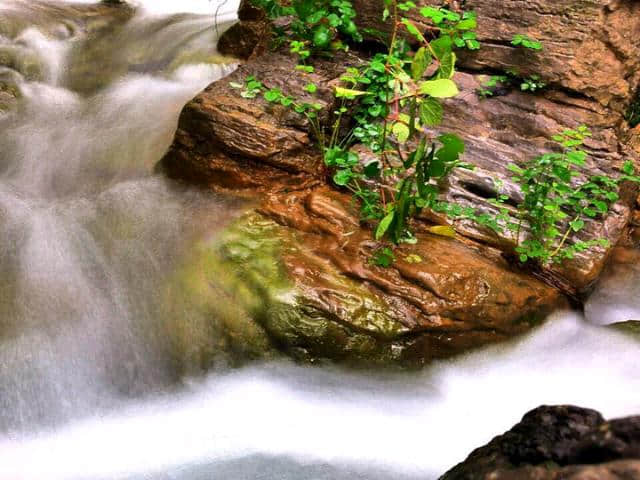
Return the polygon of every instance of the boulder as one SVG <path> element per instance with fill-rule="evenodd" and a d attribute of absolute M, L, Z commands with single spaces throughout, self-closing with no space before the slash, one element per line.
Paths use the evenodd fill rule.
<path fill-rule="evenodd" d="M 246 192 L 301 190 L 326 179 L 321 157 L 313 146 L 308 121 L 284 107 L 270 105 L 261 98 L 242 98 L 240 89 L 231 87 L 231 83 L 241 84 L 251 75 L 304 101 L 321 103 L 325 124 L 334 106 L 331 89 L 347 66 L 360 64 L 363 60 L 354 53 L 337 57 L 332 62 L 320 61 L 314 74 L 295 72 L 295 60 L 282 53 L 269 53 L 244 64 L 231 76 L 212 84 L 185 107 L 181 115 L 175 140 L 163 163 L 169 175 L 221 189 Z M 520 164 L 555 147 L 549 138 L 562 129 L 583 124 L 591 126 L 594 135 L 586 144 L 591 155 L 586 171 L 587 175 L 604 174 L 617 175 L 626 158 L 637 158 L 636 152 L 626 146 L 618 134 L 622 117 L 594 101 L 555 91 L 542 95 L 532 95 L 516 91 L 483 101 L 474 93 L 486 77 L 459 72 L 456 78 L 462 94 L 446 103 L 443 130 L 456 133 L 466 141 L 467 149 L 464 159 L 477 167 L 474 171 L 457 170 L 447 180 L 448 186 L 443 197 L 450 201 L 475 208 L 479 212 L 490 212 L 495 210 L 488 200 L 496 195 L 496 180 L 503 182 L 501 191 L 510 197 L 509 203 L 514 206 L 522 197 L 507 168 L 510 163 Z M 589 292 L 600 274 L 611 252 L 611 248 L 596 247 L 576 255 L 574 260 L 542 269 L 538 274 L 546 281 L 574 297 Z M 591 220 L 580 235 L 581 241 L 605 237 L 613 247 L 619 242 L 632 216 L 633 193 L 629 189 L 604 219 Z M 455 227 L 464 236 L 509 253 L 513 252 L 515 238 L 508 232 L 498 235 L 470 221 L 454 221 Z M 321 86 L 313 98 L 303 89 L 309 81 Z M 430 216 L 425 221 L 448 224 L 447 219 Z"/>
<path fill-rule="evenodd" d="M 386 271 L 368 263 L 378 244 L 371 239 L 370 226 L 359 224 L 350 196 L 328 186 L 329 175 L 314 144 L 313 126 L 303 117 L 282 106 L 269 104 L 260 96 L 242 95 L 244 82 L 249 75 L 294 97 L 321 105 L 320 125 L 328 125 L 336 105 L 332 92 L 346 66 L 361 65 L 366 55 L 353 51 L 314 61 L 315 73 L 297 72 L 295 59 L 285 53 L 251 49 L 252 39 L 238 55 L 251 58 L 232 75 L 211 85 L 184 107 L 173 144 L 160 166 L 171 176 L 217 190 L 253 198 L 262 218 L 275 222 L 289 244 L 299 245 L 281 258 L 287 277 L 304 304 L 312 306 L 312 315 L 292 314 L 287 321 L 260 314 L 265 330 L 286 350 L 308 358 L 356 358 L 428 361 L 523 333 L 563 301 L 560 291 L 578 300 L 590 292 L 612 252 L 611 248 L 593 248 L 562 264 L 536 270 L 525 274 L 512 259 L 515 239 L 507 233 L 498 235 L 471 222 L 426 215 L 413 224 L 420 240 L 417 245 L 399 247 L 394 266 Z M 616 174 L 627 157 L 637 162 L 638 151 L 633 146 L 634 133 L 625 126 L 623 107 L 635 85 L 636 52 L 616 56 L 615 69 L 603 59 L 581 55 L 586 41 L 606 43 L 608 49 L 619 48 L 606 21 L 618 22 L 622 33 L 635 29 L 635 19 L 618 17 L 637 8 L 629 2 L 580 2 L 584 13 L 578 14 L 576 3 L 537 4 L 529 10 L 505 8 L 503 2 L 471 1 L 467 4 L 478 11 L 481 38 L 487 45 L 486 66 L 473 53 L 464 55 L 456 79 L 462 94 L 446 102 L 443 129 L 460 135 L 468 146 L 463 160 L 476 165 L 475 171 L 455 171 L 444 183 L 443 198 L 485 212 L 495 209 L 488 200 L 496 194 L 496 180 L 500 180 L 509 205 L 516 205 L 521 195 L 506 166 L 521 163 L 556 148 L 549 138 L 562 129 L 587 124 L 594 134 L 586 143 L 590 156 L 585 174 Z M 552 87 L 536 95 L 511 90 L 482 101 L 475 93 L 490 73 L 508 68 L 521 54 L 529 56 L 521 62 L 541 71 Z M 625 185 L 620 200 L 606 217 L 590 222 L 580 234 L 582 240 L 605 238 L 614 246 L 627 234 L 636 193 Z M 535 60 L 535 53 L 512 49 L 507 41 L 513 33 L 526 33 L 547 43 L 544 62 Z M 362 26 L 373 26 L 379 17 L 375 2 L 356 2 Z M 459 234 L 454 240 L 428 234 L 430 225 L 453 223 Z M 359 304 L 364 313 L 353 314 L 343 278 L 368 301 Z M 600 76 L 605 69 L 614 88 L 590 90 L 589 76 Z M 265 22 L 259 12 L 245 3 L 242 24 Z M 312 276 L 314 269 L 330 269 L 332 282 Z M 309 95 L 304 88 L 310 81 L 319 86 L 317 94 Z M 311 333 L 304 329 L 316 321 L 324 326 Z M 584 33 L 602 27 L 597 36 Z M 549 39 L 556 30 L 559 36 L 556 43 Z M 509 24 L 497 28 L 500 17 Z M 376 321 L 362 320 L 372 314 Z"/>
<path fill-rule="evenodd" d="M 514 428 L 472 453 L 466 460 L 442 476 L 441 480 L 556 480 L 564 479 L 583 480 L 595 479 L 604 480 L 640 478 L 640 417 L 631 417 L 606 422 L 598 412 L 571 406 L 544 407 L 529 412 Z"/>

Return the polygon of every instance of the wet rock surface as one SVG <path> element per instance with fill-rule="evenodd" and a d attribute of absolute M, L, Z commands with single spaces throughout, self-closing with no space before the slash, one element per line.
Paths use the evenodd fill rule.
<path fill-rule="evenodd" d="M 256 212 L 247 214 L 208 247 L 199 279 L 209 297 L 212 289 L 219 294 L 208 304 L 214 318 L 252 318 L 266 333 L 272 345 L 297 359 L 308 361 L 328 359 L 357 364 L 391 364 L 417 366 L 436 358 L 444 358 L 484 344 L 499 342 L 528 330 L 562 302 L 558 293 L 530 277 L 512 271 L 505 265 L 496 266 L 481 253 L 452 240 L 428 234 L 421 235 L 418 245 L 401 249 L 394 269 L 377 268 L 368 262 L 373 246 L 368 231 L 361 228 L 345 196 L 325 188 L 311 192 L 273 195 Z M 219 298 L 228 298 L 224 305 L 239 305 L 231 315 L 220 315 Z M 253 341 L 246 345 L 258 345 L 257 352 L 268 349 Z M 232 319 L 229 324 L 235 326 L 244 323 Z"/>
<path fill-rule="evenodd" d="M 516 262 L 510 260 L 516 240 L 507 233 L 498 235 L 468 221 L 452 221 L 432 215 L 417 220 L 415 227 L 421 239 L 416 247 L 400 247 L 394 267 L 383 272 L 367 262 L 376 246 L 366 225 L 360 226 L 350 197 L 328 187 L 328 174 L 314 145 L 308 122 L 284 107 L 271 105 L 261 98 L 244 98 L 230 83 L 243 84 L 249 74 L 291 96 L 322 104 L 320 118 L 326 125 L 335 106 L 332 91 L 345 67 L 362 63 L 364 57 L 355 52 L 317 61 L 313 75 L 295 71 L 295 60 L 286 54 L 266 51 L 263 45 L 252 40 L 233 51 L 233 36 L 228 37 L 225 52 L 250 59 L 232 75 L 211 85 L 184 108 L 173 145 L 161 165 L 170 176 L 221 191 L 255 198 L 259 213 L 289 230 L 295 239 L 325 261 L 339 274 L 354 280 L 389 306 L 384 308 L 401 327 L 404 354 L 425 360 L 459 352 L 470 347 L 501 340 L 525 331 L 553 307 L 563 303 L 560 292 L 579 300 L 592 290 L 612 252 L 612 248 L 593 248 L 560 265 L 527 273 L 518 271 Z M 589 124 L 594 134 L 585 144 L 590 154 L 586 175 L 616 174 L 627 157 L 638 161 L 633 141 L 636 134 L 627 129 L 622 110 L 637 80 L 632 66 L 636 64 L 636 52 L 618 58 L 615 70 L 603 56 L 587 64 L 577 54 L 589 38 L 584 33 L 608 20 L 618 22 L 619 32 L 636 29 L 635 20 L 620 17 L 637 7 L 626 2 L 586 2 L 580 15 L 576 6 L 539 4 L 535 10 L 505 9 L 502 3 L 479 0 L 469 7 L 478 11 L 482 39 L 490 50 L 482 56 L 489 64 L 480 66 L 471 54 L 462 60 L 464 71 L 456 76 L 462 94 L 446 103 L 443 129 L 463 137 L 467 146 L 464 160 L 477 166 L 474 171 L 455 171 L 448 179 L 443 198 L 486 213 L 495 209 L 488 200 L 495 195 L 497 181 L 502 182 L 501 192 L 508 195 L 510 205 L 520 201 L 520 194 L 507 168 L 510 163 L 520 164 L 555 147 L 549 138 L 560 130 Z M 536 95 L 513 91 L 483 101 L 475 93 L 487 78 L 482 72 L 510 68 L 516 59 L 541 72 L 552 88 Z M 634 191 L 623 187 L 621 199 L 604 219 L 588 222 L 579 239 L 606 238 L 613 247 L 623 239 L 633 218 Z M 549 44 L 543 66 L 527 52 L 526 63 L 506 41 L 514 33 L 527 33 Z M 608 69 L 607 76 L 623 79 L 615 88 L 595 90 L 610 92 L 607 98 L 593 94 L 586 79 Z M 244 3 L 236 37 L 245 29 L 265 25 L 262 16 Z M 429 225 L 453 223 L 459 234 L 455 240 L 434 237 L 426 233 Z M 344 298 L 322 306 L 345 328 L 357 327 L 357 322 L 335 314 Z M 373 3 L 360 4 L 358 13 L 364 25 L 370 25 L 377 16 Z M 290 267 L 290 280 L 305 285 L 297 274 L 305 269 Z M 303 89 L 310 81 L 320 86 L 312 98 Z M 576 40 L 565 38 L 573 28 L 580 34 Z M 614 36 L 608 29 L 593 41 L 604 42 L 602 35 Z M 557 42 L 548 38 L 565 27 Z M 609 39 L 606 47 L 613 50 L 615 41 Z M 313 351 L 305 339 L 303 348 Z"/>
<path fill-rule="evenodd" d="M 488 479 L 507 480 L 524 479 L 549 480 L 570 479 L 574 480 L 601 479 L 631 479 L 640 478 L 640 417 L 632 417 L 607 421 L 596 411 L 569 406 L 541 407 L 526 414 L 520 423 L 485 446 L 476 450 L 462 463 L 443 475 L 442 480 L 481 480 Z"/>
<path fill-rule="evenodd" d="M 321 345 L 333 344 L 331 356 L 317 346 L 317 340 L 302 331 L 306 322 L 289 320 L 283 346 L 301 349 L 306 357 L 411 359 L 414 363 L 456 354 L 476 346 L 503 340 L 528 330 L 565 301 L 559 292 L 528 275 L 515 270 L 502 259 L 498 249 L 462 237 L 457 241 L 421 233 L 417 247 L 398 249 L 396 265 L 387 270 L 373 266 L 368 262 L 377 244 L 372 241 L 370 230 L 360 225 L 351 197 L 327 187 L 322 160 L 312 147 L 307 123 L 283 107 L 267 105 L 261 98 L 245 99 L 229 83 L 242 83 L 248 74 L 263 79 L 267 85 L 298 96 L 310 80 L 320 85 L 316 101 L 323 104 L 325 116 L 333 107 L 332 85 L 342 70 L 333 63 L 319 63 L 313 75 L 304 76 L 294 72 L 294 59 L 274 52 L 250 62 L 229 77 L 213 84 L 186 106 L 182 114 L 174 142 L 162 165 L 171 176 L 203 184 L 215 190 L 255 197 L 259 193 L 258 211 L 290 231 L 299 247 L 282 260 L 288 267 L 290 280 L 304 291 L 305 302 L 311 302 L 321 318 L 340 326 L 342 341 L 337 341 L 334 332 L 322 340 Z M 364 332 L 373 349 L 367 353 L 351 351 L 347 344 L 361 333 L 361 321 L 347 305 L 359 296 L 342 294 L 340 282 L 329 288 L 312 275 L 315 263 L 307 264 L 309 258 L 322 259 L 332 270 L 332 275 L 360 283 L 361 296 L 373 296 L 386 324 L 393 324 L 394 333 Z M 360 301 L 361 316 L 377 317 L 376 309 Z M 347 55 L 342 60 L 342 66 L 361 62 L 359 56 Z"/>

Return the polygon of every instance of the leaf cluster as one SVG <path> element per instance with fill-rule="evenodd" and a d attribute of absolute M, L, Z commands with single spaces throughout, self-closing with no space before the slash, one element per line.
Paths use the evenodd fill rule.
<path fill-rule="evenodd" d="M 293 0 L 289 2 L 282 2 L 278 0 L 251 0 L 255 5 L 263 8 L 272 19 L 283 17 L 291 17 L 291 22 L 288 32 L 281 28 L 275 31 L 282 38 L 288 36 L 290 51 L 298 56 L 303 62 L 314 54 L 322 54 L 341 49 L 347 49 L 343 39 L 358 42 L 362 41 L 362 36 L 355 23 L 356 13 L 351 0 Z"/>
<path fill-rule="evenodd" d="M 334 94 L 339 103 L 330 128 L 323 128 L 317 118 L 318 103 L 304 101 L 287 95 L 277 88 L 269 88 L 253 77 L 248 77 L 244 85 L 234 84 L 246 98 L 254 98 L 261 94 L 266 101 L 292 109 L 308 118 L 324 156 L 324 162 L 335 184 L 352 192 L 360 207 L 362 221 L 375 223 L 375 237 L 379 240 L 389 239 L 393 243 L 416 241 L 410 227 L 410 219 L 426 208 L 445 212 L 453 208 L 438 201 L 442 182 L 456 167 L 472 168 L 460 160 L 465 148 L 461 139 L 451 134 L 430 135 L 430 129 L 439 125 L 443 117 L 442 100 L 456 96 L 459 92 L 453 79 L 456 63 L 456 48 L 479 49 L 475 32 L 476 18 L 472 12 L 455 12 L 446 8 L 424 7 L 419 9 L 412 1 L 385 0 L 384 19 L 393 21 L 393 31 L 385 52 L 375 55 L 361 67 L 348 68 L 341 77 L 341 84 L 335 88 Z M 305 61 L 344 36 L 353 40 L 360 38 L 350 25 L 355 15 L 349 2 L 341 1 L 299 0 L 286 7 L 271 5 L 267 9 L 273 15 L 293 15 L 295 19 L 292 28 L 296 35 L 290 43 L 291 50 L 302 60 L 297 69 L 307 74 L 314 69 Z M 376 156 L 365 163 L 351 147 L 357 142 L 369 146 Z M 375 264 L 386 264 L 392 257 L 383 249 L 375 255 Z M 455 233 L 449 226 L 433 230 L 437 234 L 450 236 Z M 418 25 L 404 15 L 412 11 L 424 20 Z M 304 90 L 312 96 L 319 87 L 310 82 Z M 352 112 L 353 121 L 345 126 L 344 117 L 347 112 Z M 317 32 L 327 32 L 326 27 L 333 29 L 320 39 Z"/>
<path fill-rule="evenodd" d="M 587 226 L 586 220 L 600 218 L 608 213 L 612 204 L 619 200 L 619 189 L 622 182 L 628 181 L 640 183 L 640 177 L 636 176 L 633 164 L 629 161 L 624 163 L 621 174 L 615 178 L 605 175 L 584 176 L 583 171 L 589 156 L 582 146 L 591 133 L 585 125 L 574 130 L 568 129 L 552 137 L 559 147 L 557 151 L 543 154 L 521 167 L 513 164 L 508 167 L 514 175 L 513 179 L 521 188 L 524 197 L 517 207 L 517 223 L 505 215 L 502 225 L 516 234 L 517 240 L 516 250 L 522 263 L 532 260 L 545 264 L 574 258 L 577 253 L 596 246 L 608 246 L 606 239 L 580 240 L 575 236 Z M 506 195 L 494 199 L 494 205 L 503 207 Z M 528 225 L 529 236 L 521 240 L 523 225 Z"/>

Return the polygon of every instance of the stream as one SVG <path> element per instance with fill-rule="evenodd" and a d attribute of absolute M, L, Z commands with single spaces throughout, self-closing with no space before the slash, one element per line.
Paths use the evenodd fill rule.
<path fill-rule="evenodd" d="M 214 236 L 249 207 L 244 201 L 203 192 L 169 181 L 153 169 L 171 143 L 183 105 L 211 82 L 233 71 L 236 64 L 212 51 L 218 34 L 234 22 L 237 0 L 143 0 L 129 17 L 87 1 L 77 6 L 53 0 L 0 0 L 0 480 L 419 480 L 434 480 L 478 447 L 516 423 L 526 411 L 543 404 L 574 404 L 600 410 L 607 418 L 640 413 L 640 342 L 604 326 L 640 317 L 639 273 L 603 280 L 582 313 L 557 311 L 544 325 L 523 339 L 436 364 L 420 372 L 362 372 L 333 367 L 306 367 L 284 360 L 237 365 L 237 358 L 222 358 L 205 374 L 177 360 L 166 334 L 176 322 L 202 315 L 179 288 L 167 288 L 196 245 Z"/>

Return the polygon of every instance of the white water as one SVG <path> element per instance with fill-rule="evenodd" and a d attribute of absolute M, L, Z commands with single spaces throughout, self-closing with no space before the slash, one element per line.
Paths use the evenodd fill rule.
<path fill-rule="evenodd" d="M 141 0 L 129 0 L 126 2 L 145 11 L 145 12 L 156 15 L 164 15 L 180 13 L 190 13 L 206 15 L 210 15 L 215 13 L 221 16 L 221 23 L 233 21 L 241 0 Z M 71 3 L 94 4 L 95 0 L 56 0 L 62 2 Z M 13 3 L 27 2 L 30 0 L 12 0 Z"/>
<path fill-rule="evenodd" d="M 637 367 L 640 344 L 623 336 L 584 325 L 580 317 L 565 313 L 554 316 L 546 327 L 518 345 L 490 349 L 453 362 L 444 363 L 420 374 L 361 375 L 333 369 L 311 369 L 278 363 L 215 376 L 185 388 L 184 392 L 137 404 L 116 413 L 77 422 L 53 432 L 25 438 L 13 438 L 0 446 L 6 458 L 0 464 L 0 479 L 170 479 L 231 478 L 235 480 L 265 479 L 432 479 L 465 457 L 470 451 L 516 423 L 524 412 L 541 404 L 583 404 L 600 410 L 608 417 L 640 412 L 640 372 Z"/>
<path fill-rule="evenodd" d="M 588 323 L 574 313 L 557 313 L 546 326 L 519 343 L 489 349 L 454 361 L 440 363 L 421 373 L 369 374 L 275 363 L 213 373 L 204 379 L 176 383 L 163 340 L 163 302 L 156 293 L 197 240 L 208 237 L 240 208 L 224 200 L 174 185 L 150 172 L 171 141 L 180 107 L 198 90 L 233 67 L 200 64 L 167 71 L 165 62 L 140 62 L 162 66 L 143 74 L 120 68 L 134 48 L 130 42 L 148 43 L 146 60 L 175 55 L 192 46 L 189 33 L 203 31 L 199 49 L 211 18 L 176 18 L 159 30 L 154 27 L 163 15 L 183 9 L 201 13 L 205 1 L 149 0 L 109 51 L 110 65 L 119 72 L 102 88 L 90 81 L 83 94 L 65 84 L 74 44 L 48 37 L 35 28 L 25 29 L 18 38 L 20 45 L 40 57 L 47 73 L 40 81 L 20 81 L 24 98 L 18 111 L 0 117 L 0 425 L 0 480 L 259 480 L 422 480 L 435 478 L 483 443 L 513 425 L 526 411 L 541 404 L 569 403 L 596 408 L 609 417 L 640 413 L 639 342 Z M 636 284 L 601 285 L 588 308 L 589 322 L 608 324 L 612 310 L 622 318 L 640 312 L 640 297 L 632 295 Z M 29 14 L 30 3 L 11 0 Z"/>

